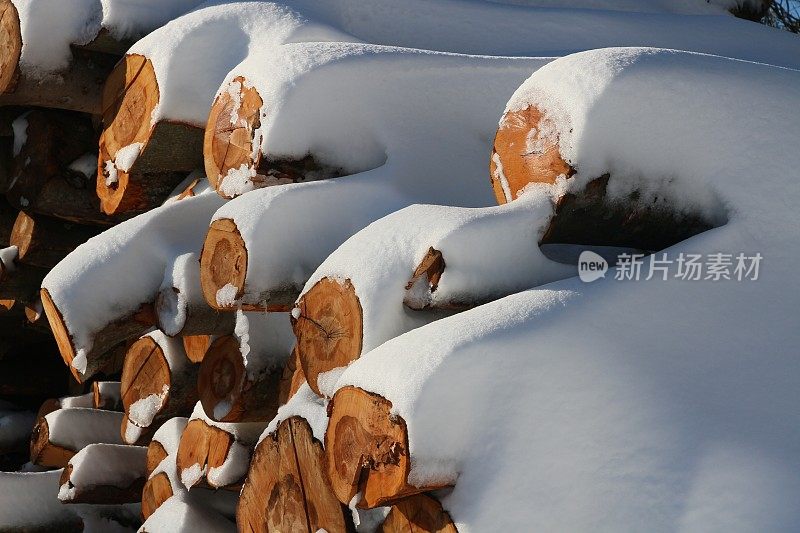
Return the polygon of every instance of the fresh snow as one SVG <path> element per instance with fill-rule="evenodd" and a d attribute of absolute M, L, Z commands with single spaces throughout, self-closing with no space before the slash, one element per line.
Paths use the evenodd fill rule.
<path fill-rule="evenodd" d="M 169 456 L 177 454 L 181 436 L 188 422 L 188 418 L 184 417 L 173 417 L 168 420 L 156 430 L 151 440 L 160 443 Z"/>
<path fill-rule="evenodd" d="M 236 531 L 236 525 L 209 508 L 194 502 L 185 495 L 176 495 L 166 501 L 147 519 L 138 531 L 142 533 L 232 533 Z"/>
<path fill-rule="evenodd" d="M 69 483 L 61 486 L 58 493 L 59 500 L 68 501 L 74 498 L 76 491 L 86 491 L 98 486 L 113 486 L 121 488 L 127 487 L 145 474 L 147 447 L 109 444 L 89 444 L 70 459 L 69 463 L 72 467 Z"/>
<path fill-rule="evenodd" d="M 700 210 L 724 225 L 666 249 L 667 254 L 761 253 L 764 261 L 757 281 L 661 280 L 617 281 L 611 274 L 590 284 L 571 278 L 508 297 L 422 327 L 385 342 L 349 366 L 333 389 L 353 384 L 386 397 L 408 425 L 412 483 L 457 482 L 441 501 L 461 531 L 519 530 L 788 531 L 800 527 L 798 468 L 800 368 L 792 350 L 799 340 L 790 295 L 800 293 L 794 262 L 800 254 L 795 209 L 798 192 L 785 184 L 800 167 L 800 154 L 787 144 L 800 136 L 800 72 L 710 56 L 652 49 L 612 49 L 587 52 L 559 59 L 535 73 L 509 101 L 509 110 L 535 104 L 559 126 L 561 154 L 578 170 L 568 187 L 575 191 L 592 178 L 610 172 L 609 194 L 623 196 L 633 191 L 664 194 L 677 209 Z M 514 203 L 549 194 L 546 186 L 531 189 Z M 645 273 L 656 256 L 644 260 Z"/>
<path fill-rule="evenodd" d="M 31 75 L 40 76 L 66 69 L 72 58 L 70 44 L 86 44 L 93 40 L 103 28 L 117 39 L 136 39 L 200 4 L 202 0 L 12 0 L 19 14 L 21 35 L 23 44 L 20 60 L 20 67 Z"/>
<path fill-rule="evenodd" d="M 27 112 L 22 114 L 11 123 L 13 135 L 13 156 L 15 157 L 19 155 L 27 140 L 27 134 L 28 122 L 27 117 L 30 112 Z"/>
<path fill-rule="evenodd" d="M 91 349 L 94 334 L 107 324 L 131 313 L 147 302 L 142 299 L 155 298 L 164 277 L 164 273 L 177 257 L 186 253 L 200 251 L 207 229 L 197 221 L 207 220 L 225 201 L 212 191 L 205 193 L 154 209 L 117 225 L 79 246 L 50 271 L 42 283 L 63 315 L 78 355 L 72 364 L 79 370 L 86 353 Z"/>
<path fill-rule="evenodd" d="M 0 499 L 0 521 L 4 528 L 12 529 L 37 528 L 34 526 L 48 526 L 52 528 L 66 521 L 76 522 L 77 518 L 71 508 L 62 505 L 56 497 L 62 469 L 45 472 L 16 473 L 8 472 L 0 472 L 0 492 L 4 495 Z"/>
<path fill-rule="evenodd" d="M 9 271 L 13 271 L 16 267 L 16 261 L 18 254 L 18 246 L 9 246 L 4 248 L 0 249 L 0 264 L 2 264 L 2 268 Z"/>
<path fill-rule="evenodd" d="M 88 177 L 96 175 L 98 163 L 98 153 L 86 153 L 68 165 L 68 168 L 76 172 L 83 174 Z"/>
<path fill-rule="evenodd" d="M 54 444 L 74 450 L 80 450 L 86 446 L 93 443 L 123 444 L 121 440 L 120 429 L 124 413 L 119 412 L 81 408 L 62 408 L 45 416 L 48 426 L 50 442 Z"/>
<path fill-rule="evenodd" d="M 221 307 L 231 307 L 235 304 L 236 300 L 237 288 L 229 283 L 224 286 L 218 290 L 215 297 L 217 305 Z"/>
<path fill-rule="evenodd" d="M 93 408 L 94 396 L 93 392 L 89 392 L 78 396 L 63 397 L 59 399 L 59 404 L 61 408 Z"/>

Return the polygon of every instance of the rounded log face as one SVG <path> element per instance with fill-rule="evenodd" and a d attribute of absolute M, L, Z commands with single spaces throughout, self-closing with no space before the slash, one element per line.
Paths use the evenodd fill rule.
<path fill-rule="evenodd" d="M 212 337 L 209 335 L 188 335 L 182 337 L 183 345 L 188 358 L 194 363 L 201 363 L 212 341 Z"/>
<path fill-rule="evenodd" d="M 130 422 L 139 425 L 136 420 L 130 420 L 131 406 L 138 401 L 145 399 L 152 395 L 161 396 L 161 404 L 158 410 L 168 403 L 169 399 L 171 380 L 169 365 L 160 346 L 150 337 L 142 337 L 131 345 L 126 354 L 123 367 L 120 392 L 124 409 Z"/>
<path fill-rule="evenodd" d="M 248 474 L 242 489 L 237 511 L 237 521 L 244 530 L 258 532 L 281 531 L 306 531 L 312 533 L 323 529 L 331 533 L 348 532 L 348 516 L 330 488 L 324 469 L 324 454 L 321 443 L 313 438 L 312 430 L 306 421 L 298 416 L 282 421 L 275 433 L 262 440 L 255 450 Z"/>
<path fill-rule="evenodd" d="M 317 381 L 319 374 L 337 368 L 345 366 L 360 356 L 363 342 L 363 314 L 359 299 L 350 280 L 342 282 L 324 277 L 300 298 L 297 305 L 300 311 L 298 318 L 292 317 L 293 328 L 297 339 L 297 346 L 300 362 L 304 376 L 312 390 L 321 396 Z"/>
<path fill-rule="evenodd" d="M 331 402 L 329 423 L 325 437 L 325 446 L 328 476 L 335 494 L 340 502 L 348 503 L 361 491 L 362 497 L 357 506 L 364 508 L 370 508 L 391 504 L 407 496 L 442 487 L 414 487 L 408 484 L 407 480 L 410 469 L 410 462 L 406 424 L 402 418 L 390 415 L 391 402 L 379 396 L 355 387 L 348 386 L 338 390 Z"/>
<path fill-rule="evenodd" d="M 222 191 L 222 184 L 229 171 L 239 169 L 243 166 L 248 169 L 257 167 L 260 159 L 260 151 L 253 148 L 254 133 L 260 126 L 260 110 L 264 102 L 255 88 L 247 86 L 246 80 L 242 77 L 238 77 L 229 83 L 228 90 L 222 92 L 216 99 L 211 108 L 205 132 L 203 149 L 206 173 L 210 182 L 221 195 L 226 196 Z"/>
<path fill-rule="evenodd" d="M 146 462 L 146 473 L 148 477 L 168 455 L 167 452 L 161 443 L 152 439 L 148 446 Z"/>
<path fill-rule="evenodd" d="M 76 451 L 61 447 L 50 442 L 49 431 L 49 427 L 46 419 L 40 418 L 34 428 L 31 436 L 30 453 L 30 458 L 32 463 L 40 466 L 52 468 L 63 468 L 67 466 L 70 460 L 76 453 Z"/>
<path fill-rule="evenodd" d="M 83 376 L 72 366 L 72 362 L 76 354 L 72 342 L 71 337 L 66 327 L 62 314 L 55 305 L 47 289 L 42 288 L 40 293 L 43 307 L 61 355 L 64 361 L 77 381 L 83 383 Z"/>
<path fill-rule="evenodd" d="M 205 412 L 213 418 L 224 422 L 239 421 L 242 414 L 241 396 L 245 383 L 245 368 L 238 341 L 233 335 L 225 335 L 215 340 L 209 348 L 200 367 L 197 385 L 201 403 Z M 220 414 L 219 407 L 225 407 L 228 413 Z"/>
<path fill-rule="evenodd" d="M 102 112 L 104 127 L 99 140 L 98 173 L 96 190 L 104 213 L 109 214 L 136 210 L 141 204 L 146 206 L 149 191 L 129 174 L 130 168 L 117 168 L 116 159 L 119 151 L 140 142 L 140 154 L 149 140 L 153 128 L 152 113 L 159 101 L 159 90 L 156 75 L 150 60 L 141 55 L 131 54 L 124 57 L 111 73 L 103 89 L 102 104 Z M 110 167 L 114 167 L 114 175 L 110 175 Z"/>
<path fill-rule="evenodd" d="M 0 4 L 0 93 L 8 92 L 13 89 L 14 82 L 16 75 L 21 52 L 22 43 L 19 17 L 15 5 L 10 1 L 5 1 Z"/>
<path fill-rule="evenodd" d="M 202 420 L 195 419 L 189 421 L 181 437 L 176 459 L 177 469 L 185 486 L 189 481 L 189 485 L 194 486 L 198 484 L 204 479 L 204 474 L 191 480 L 184 474 L 197 464 L 201 473 L 223 465 L 234 441 L 234 437 L 221 429 L 209 425 Z"/>
<path fill-rule="evenodd" d="M 168 499 L 173 496 L 173 490 L 169 478 L 166 473 L 162 472 L 151 478 L 146 482 L 142 491 L 141 509 L 142 515 L 145 520 L 150 516 Z"/>
<path fill-rule="evenodd" d="M 448 513 L 444 511 L 438 501 L 424 493 L 404 499 L 393 505 L 381 527 L 380 533 L 458 533 Z"/>
<path fill-rule="evenodd" d="M 531 183 L 553 184 L 559 176 L 571 177 L 575 171 L 561 156 L 558 143 L 559 139 L 555 124 L 536 107 L 531 106 L 523 110 L 506 113 L 501 120 L 495 137 L 490 166 L 491 181 L 498 204 L 504 204 L 517 198 L 524 187 Z"/>
<path fill-rule="evenodd" d="M 234 221 L 230 219 L 221 219 L 215 221 L 211 224 L 204 243 L 201 255 L 201 284 L 204 296 L 210 307 L 217 309 L 224 309 L 232 307 L 232 300 L 241 298 L 244 292 L 245 280 L 247 271 L 248 257 L 247 248 Z M 235 291 L 235 295 L 227 294 L 227 291 Z"/>

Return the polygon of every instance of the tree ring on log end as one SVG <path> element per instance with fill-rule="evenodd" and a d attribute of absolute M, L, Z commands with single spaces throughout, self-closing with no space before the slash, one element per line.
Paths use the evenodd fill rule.
<path fill-rule="evenodd" d="M 248 261 L 248 252 L 244 241 L 233 219 L 220 219 L 212 222 L 206 237 L 201 254 L 201 284 L 204 296 L 209 306 L 215 309 L 225 309 L 231 307 L 232 301 L 243 297 Z M 235 292 L 234 296 L 225 292 L 232 288 Z"/>
<path fill-rule="evenodd" d="M 162 349 L 153 338 L 146 336 L 139 339 L 131 345 L 126 354 L 124 361 L 121 379 L 121 388 L 120 392 L 123 406 L 130 423 L 143 428 L 149 427 L 157 415 L 169 401 L 171 378 L 169 365 Z M 147 401 L 151 395 L 160 398 L 158 407 L 150 420 L 142 420 L 132 419 L 132 406 L 139 401 Z"/>
<path fill-rule="evenodd" d="M 211 344 L 200 366 L 197 385 L 201 403 L 206 414 L 213 419 L 221 421 L 236 421 L 239 417 L 241 408 L 240 401 L 245 381 L 246 372 L 238 340 L 232 335 L 226 335 L 218 338 Z"/>
<path fill-rule="evenodd" d="M 163 472 L 161 472 L 147 480 L 144 486 L 142 493 L 141 510 L 144 520 L 146 520 L 168 499 L 173 496 L 173 492 L 171 483 L 167 474 Z"/>
<path fill-rule="evenodd" d="M 300 312 L 298 317 L 292 317 L 293 328 L 297 339 L 297 348 L 302 369 L 308 384 L 315 393 L 322 395 L 317 380 L 319 374 L 337 368 L 346 366 L 360 356 L 363 342 L 363 311 L 354 287 L 349 279 L 342 282 L 329 278 L 323 278 L 301 297 L 297 304 Z"/>
<path fill-rule="evenodd" d="M 19 16 L 16 8 L 11 1 L 5 1 L 0 4 L 0 94 L 13 91 L 21 52 L 22 43 Z"/>

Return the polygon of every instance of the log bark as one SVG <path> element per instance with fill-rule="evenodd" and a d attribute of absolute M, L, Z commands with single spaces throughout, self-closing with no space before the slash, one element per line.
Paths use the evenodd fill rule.
<path fill-rule="evenodd" d="M 438 284 L 445 269 L 446 265 L 441 251 L 435 249 L 431 246 L 426 254 L 414 271 L 410 279 L 405 288 L 406 292 L 404 299 L 404 305 L 410 309 L 421 310 L 429 307 L 427 298 L 419 298 L 419 292 L 430 294 L 436 291 Z"/>
<path fill-rule="evenodd" d="M 61 313 L 52 300 L 47 289 L 41 289 L 41 295 L 42 303 L 63 360 L 68 365 L 76 380 L 81 383 L 99 371 L 116 355 L 112 350 L 115 346 L 132 338 L 139 336 L 155 325 L 155 315 L 152 305 L 144 304 L 139 309 L 128 316 L 110 323 L 96 333 L 92 348 L 86 356 L 86 368 L 82 373 L 73 367 L 72 363 L 77 354 L 73 345 L 71 335 Z"/>
<path fill-rule="evenodd" d="M 248 257 L 247 247 L 233 219 L 220 219 L 212 222 L 203 245 L 200 261 L 200 279 L 204 297 L 209 306 L 215 309 L 232 310 L 235 305 L 230 303 L 231 298 L 221 296 L 228 291 L 234 291 L 234 300 L 239 300 L 245 294 Z M 290 310 L 298 295 L 295 289 L 261 294 L 249 300 L 256 300 L 263 303 L 256 305 L 248 303 L 237 304 L 245 311 L 276 312 L 285 312 Z"/>
<path fill-rule="evenodd" d="M 25 301 L 32 301 L 36 299 L 36 294 L 39 290 L 41 283 L 48 271 L 46 269 L 26 264 L 5 265 L 0 260 L 0 297 L 10 300 Z"/>
<path fill-rule="evenodd" d="M 148 441 L 152 434 L 163 422 L 174 416 L 189 415 L 198 398 L 196 385 L 199 365 L 193 364 L 181 353 L 176 357 L 168 358 L 162 346 L 151 336 L 144 336 L 132 344 L 126 354 L 122 373 L 120 392 L 126 417 L 121 430 L 123 440 L 129 444 L 142 444 Z M 132 411 L 137 402 L 147 403 L 154 401 L 158 403 L 155 414 L 147 413 L 144 420 L 141 415 Z M 172 343 L 173 347 L 181 346 L 181 342 Z M 154 405 L 145 410 L 151 410 Z"/>
<path fill-rule="evenodd" d="M 104 214 L 143 212 L 161 204 L 190 171 L 202 165 L 202 128 L 180 123 L 160 121 L 153 125 L 151 118 L 160 98 L 158 82 L 151 61 L 142 55 L 130 54 L 123 59 L 109 76 L 103 91 L 102 111 L 104 127 L 99 140 L 98 176 L 96 189 Z M 117 159 L 124 154 L 124 162 Z"/>
<path fill-rule="evenodd" d="M 611 175 L 603 174 L 590 181 L 582 191 L 566 193 L 557 198 L 555 213 L 539 244 L 576 244 L 633 248 L 649 251 L 661 250 L 675 243 L 712 228 L 713 224 L 699 214 L 685 213 L 656 202 L 641 203 L 636 193 L 624 198 L 608 198 L 607 188 Z M 534 105 L 523 110 L 508 112 L 502 119 L 495 138 L 490 170 L 495 196 L 500 204 L 516 199 L 525 187 L 532 183 L 553 184 L 559 179 L 569 179 L 577 170 L 562 157 L 558 143 L 559 135 L 556 124 Z"/>
<path fill-rule="evenodd" d="M 58 496 L 62 503 L 77 504 L 93 504 L 110 505 L 141 502 L 142 492 L 146 480 L 145 473 L 146 449 L 138 446 L 126 446 L 97 444 L 88 446 L 79 452 L 63 470 L 60 480 L 61 489 Z"/>
<path fill-rule="evenodd" d="M 96 381 L 92 383 L 93 403 L 93 408 L 98 409 L 116 411 L 124 411 L 121 395 L 121 383 L 116 381 Z"/>
<path fill-rule="evenodd" d="M 240 530 L 256 532 L 287 531 L 315 533 L 321 529 L 333 533 L 354 531 L 349 510 L 337 500 L 327 479 L 324 463 L 325 459 L 322 443 L 315 439 L 307 421 L 299 417 L 293 417 L 283 421 L 275 432 L 265 437 L 255 449 L 246 480 L 243 485 L 237 510 L 237 520 Z"/>
<path fill-rule="evenodd" d="M 279 404 L 281 368 L 260 374 L 255 380 L 248 376 L 237 338 L 232 335 L 225 335 L 216 339 L 209 348 L 201 364 L 197 382 L 197 387 L 203 408 L 210 418 L 223 422 L 252 422 L 267 421 L 273 418 L 277 412 Z M 218 418 L 217 414 L 222 406 L 229 410 L 226 415 Z"/>
<path fill-rule="evenodd" d="M 458 533 L 456 528 L 447 512 L 443 510 L 441 504 L 431 496 L 424 494 L 420 494 L 401 500 L 392 506 L 380 529 L 380 533 Z"/>
<path fill-rule="evenodd" d="M 54 266 L 81 244 L 100 233 L 99 229 L 89 226 L 84 226 L 40 215 L 30 215 L 21 211 L 18 215 L 11 236 L 11 245 L 18 248 L 17 260 L 24 264 L 49 269 Z"/>
<path fill-rule="evenodd" d="M 318 282 L 297 301 L 298 315 L 292 314 L 292 323 L 296 337 L 300 363 L 306 380 L 313 391 L 322 396 L 317 380 L 319 375 L 332 369 L 346 366 L 361 355 L 363 336 L 363 313 L 358 297 L 350 280 L 345 280 L 343 284 L 334 279 L 324 278 Z"/>
<path fill-rule="evenodd" d="M 121 421 L 121 413 L 83 408 L 68 408 L 54 411 L 39 419 L 32 433 L 30 449 L 30 458 L 32 463 L 42 466 L 54 468 L 61 468 L 66 467 L 70 459 L 83 447 L 89 444 L 97 443 L 122 444 L 119 438 L 117 429 Z M 51 428 L 48 419 L 55 415 L 69 417 L 68 426 L 78 425 L 80 429 L 80 437 L 77 441 L 73 436 L 66 435 L 62 432 L 76 433 L 75 428 L 66 429 L 64 424 L 60 425 L 61 430 Z"/>
<path fill-rule="evenodd" d="M 116 61 L 116 57 L 73 49 L 73 57 L 68 69 L 41 77 L 35 77 L 17 68 L 12 81 L 5 92 L 0 95 L 0 106 L 29 106 L 73 111 L 97 115 L 102 112 L 101 99 L 103 85 Z"/>
<path fill-rule="evenodd" d="M 141 499 L 141 507 L 142 515 L 145 520 L 151 516 L 166 500 L 173 496 L 174 492 L 168 474 L 161 472 L 147 479 L 143 487 Z"/>
<path fill-rule="evenodd" d="M 201 363 L 203 360 L 207 351 L 211 344 L 213 339 L 212 335 L 188 335 L 182 337 L 183 345 L 189 360 L 195 363 Z"/>
<path fill-rule="evenodd" d="M 338 390 L 328 407 L 330 414 L 329 423 L 325 437 L 325 447 L 328 477 L 335 494 L 341 503 L 350 502 L 361 492 L 361 499 L 357 504 L 361 509 L 394 504 L 407 497 L 419 493 L 444 488 L 440 486 L 416 487 L 407 482 L 411 464 L 406 424 L 402 418 L 391 414 L 391 402 L 379 396 L 355 387 L 348 386 Z"/>
<path fill-rule="evenodd" d="M 17 130 L 23 136 L 16 140 L 19 151 L 14 156 L 10 166 L 10 181 L 5 194 L 10 202 L 19 209 L 86 224 L 108 225 L 121 221 L 123 217 L 110 217 L 101 213 L 99 200 L 95 192 L 97 149 L 98 137 L 91 118 L 87 115 L 62 111 L 37 109 L 27 112 L 20 120 Z"/>
<path fill-rule="evenodd" d="M 222 429 L 208 424 L 204 420 L 194 419 L 189 421 L 181 437 L 176 459 L 177 469 L 181 479 L 187 489 L 202 483 L 208 483 L 207 473 L 198 477 L 188 474 L 197 468 L 202 472 L 206 472 L 211 469 L 221 467 L 225 462 L 235 442 L 234 435 Z"/>

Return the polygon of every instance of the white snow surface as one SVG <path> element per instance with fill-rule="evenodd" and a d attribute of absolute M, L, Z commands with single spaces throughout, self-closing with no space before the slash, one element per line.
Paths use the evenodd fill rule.
<path fill-rule="evenodd" d="M 76 407 L 72 408 L 63 408 L 50 413 L 45 416 L 48 426 L 50 442 L 54 444 L 78 451 L 90 444 L 96 443 L 121 444 L 120 429 L 124 413 L 118 412 Z"/>
<path fill-rule="evenodd" d="M 79 356 L 90 352 L 94 333 L 110 322 L 123 317 L 155 298 L 168 265 L 172 265 L 176 257 L 189 252 L 200 252 L 207 228 L 197 221 L 208 219 L 225 201 L 210 190 L 203 194 L 159 207 L 115 226 L 79 246 L 50 271 L 42 283 L 61 312 L 72 337 L 75 349 Z"/>
<path fill-rule="evenodd" d="M 151 394 L 134 402 L 130 407 L 128 411 L 129 424 L 132 423 L 141 428 L 148 427 L 152 424 L 153 420 L 163 406 L 169 393 L 169 387 L 165 384 L 159 394 Z"/>
<path fill-rule="evenodd" d="M 13 153 L 14 158 L 20 154 L 23 147 L 27 141 L 27 134 L 28 122 L 27 117 L 30 112 L 25 112 L 15 119 L 14 120 L 11 125 L 13 133 Z"/>
<path fill-rule="evenodd" d="M 214 421 L 207 416 L 202 407 L 202 404 L 198 401 L 195 406 L 189 420 L 199 419 L 204 420 L 206 424 L 217 427 L 233 435 L 236 441 L 251 446 L 255 444 L 267 423 L 256 422 L 238 423 L 226 423 Z"/>
<path fill-rule="evenodd" d="M 65 520 L 74 521 L 74 511 L 67 506 L 63 506 L 56 497 L 60 476 L 63 469 L 44 472 L 0 472 L 0 492 L 3 496 L 0 500 L 0 521 L 6 529 L 23 528 L 38 525 L 48 525 L 53 526 Z"/>
<path fill-rule="evenodd" d="M 234 334 L 239 340 L 241 353 L 249 376 L 255 380 L 259 374 L 272 371 L 278 367 L 282 367 L 290 356 L 296 339 L 294 335 L 288 313 L 272 312 L 245 312 L 237 310 Z"/>
<path fill-rule="evenodd" d="M 83 174 L 88 177 L 96 175 L 97 171 L 98 153 L 86 153 L 68 165 L 69 169 Z"/>
<path fill-rule="evenodd" d="M 503 55 L 559 55 L 602 46 L 640 45 L 672 47 L 798 66 L 800 46 L 789 37 L 726 15 L 688 16 L 662 12 L 646 13 L 614 11 L 631 2 L 605 2 L 611 9 L 572 9 L 572 2 L 557 8 L 520 7 L 461 0 L 407 0 L 401 3 L 391 0 L 290 0 L 271 2 L 213 0 L 172 21 L 135 44 L 130 52 L 144 55 L 152 61 L 159 84 L 161 100 L 153 115 L 153 122 L 163 119 L 182 121 L 200 126 L 205 124 L 209 107 L 221 84 L 242 73 L 262 78 L 252 80 L 258 89 L 268 88 L 273 74 L 266 66 L 272 56 L 281 55 L 280 45 L 291 42 L 358 41 L 452 52 Z M 700 13 L 722 12 L 698 0 L 693 2 L 681 2 L 685 9 L 669 7 L 665 10 Z M 649 10 L 660 11 L 667 2 L 659 2 Z M 584 7 L 586 2 L 578 2 L 577 7 Z"/>
<path fill-rule="evenodd" d="M 328 399 L 320 397 L 304 382 L 286 404 L 279 407 L 277 414 L 269 423 L 259 439 L 259 442 L 276 431 L 281 422 L 294 416 L 300 417 L 306 420 L 311 428 L 314 438 L 324 443 L 324 438 L 328 423 L 327 409 Z"/>
<path fill-rule="evenodd" d="M 178 256 L 171 265 L 167 267 L 159 292 L 159 297 L 157 309 L 159 326 L 167 335 L 174 336 L 180 334 L 186 323 L 188 308 L 205 304 L 205 300 L 200 282 L 200 273 L 199 254 L 194 251 Z"/>
<path fill-rule="evenodd" d="M 553 213 L 553 202 L 548 194 L 524 197 L 518 202 L 486 208 L 464 208 L 423 205 L 410 206 L 378 220 L 350 238 L 328 257 L 307 281 L 304 293 L 323 277 L 341 280 L 350 279 L 358 296 L 363 315 L 363 331 L 362 352 L 366 352 L 394 337 L 443 316 L 439 313 L 409 311 L 403 304 L 407 285 L 416 267 L 431 247 L 441 252 L 446 266 L 436 290 L 430 293 L 426 277 L 421 278 L 412 290 L 418 303 L 448 307 L 452 304 L 470 304 L 486 302 L 534 286 L 575 275 L 577 268 L 550 261 L 543 254 L 537 245 Z M 381 261 L 364 261 L 365 257 L 379 257 Z"/>
<path fill-rule="evenodd" d="M 188 418 L 184 417 L 173 417 L 168 420 L 157 429 L 152 438 L 152 440 L 161 444 L 168 455 L 176 455 L 178 450 L 181 436 L 188 422 Z"/>
<path fill-rule="evenodd" d="M 147 448 L 140 446 L 130 446 L 110 444 L 90 444 L 78 452 L 69 462 L 73 469 L 70 475 L 70 483 L 74 486 L 62 485 L 58 494 L 59 501 L 69 501 L 74 497 L 75 491 L 88 490 L 94 487 L 103 486 L 128 487 L 137 479 L 144 476 L 146 468 L 146 462 Z"/>
<path fill-rule="evenodd" d="M 199 532 L 208 533 L 231 533 L 236 531 L 236 525 L 214 511 L 207 506 L 196 503 L 186 495 L 174 495 L 166 501 L 146 520 L 138 531 L 142 533 L 195 533 Z"/>
<path fill-rule="evenodd" d="M 23 410 L 12 405 L 4 406 L 0 406 L 0 451 L 5 450 L 14 450 L 20 447 L 27 449 L 26 444 L 30 439 L 30 435 L 36 420 L 36 414 L 32 412 Z"/>
<path fill-rule="evenodd" d="M 30 74 L 40 76 L 67 68 L 72 58 L 70 44 L 86 44 L 92 41 L 102 29 L 108 30 L 111 35 L 119 39 L 132 39 L 140 37 L 200 4 L 202 0 L 12 0 L 19 14 L 21 35 L 23 43 L 19 65 Z"/>
<path fill-rule="evenodd" d="M 458 481 L 442 502 L 461 531 L 569 530 L 574 531 L 791 531 L 800 527 L 798 470 L 800 364 L 794 354 L 800 335 L 793 320 L 794 294 L 800 294 L 795 262 L 800 253 L 795 205 L 800 195 L 790 184 L 800 166 L 800 153 L 788 146 L 800 133 L 800 72 L 709 56 L 651 49 L 612 49 L 586 52 L 558 60 L 535 73 L 510 100 L 510 110 L 535 104 L 559 125 L 561 151 L 577 170 L 572 187 L 609 171 L 611 192 L 664 190 L 666 179 L 676 207 L 707 208 L 713 216 L 725 215 L 725 224 L 666 249 L 666 253 L 761 253 L 764 257 L 758 281 L 662 280 L 616 281 L 611 274 L 588 285 L 574 277 L 535 288 L 413 330 L 379 346 L 346 368 L 336 387 L 355 385 L 386 397 L 408 425 L 412 462 L 411 483 Z M 548 194 L 544 186 L 526 191 L 525 196 Z"/>
<path fill-rule="evenodd" d="M 94 396 L 92 392 L 80 395 L 63 397 L 59 399 L 59 404 L 61 408 L 92 408 L 93 406 Z"/>
<path fill-rule="evenodd" d="M 18 246 L 9 246 L 4 248 L 0 249 L 0 262 L 3 268 L 9 271 L 13 272 L 16 267 L 16 260 L 18 256 Z"/>

